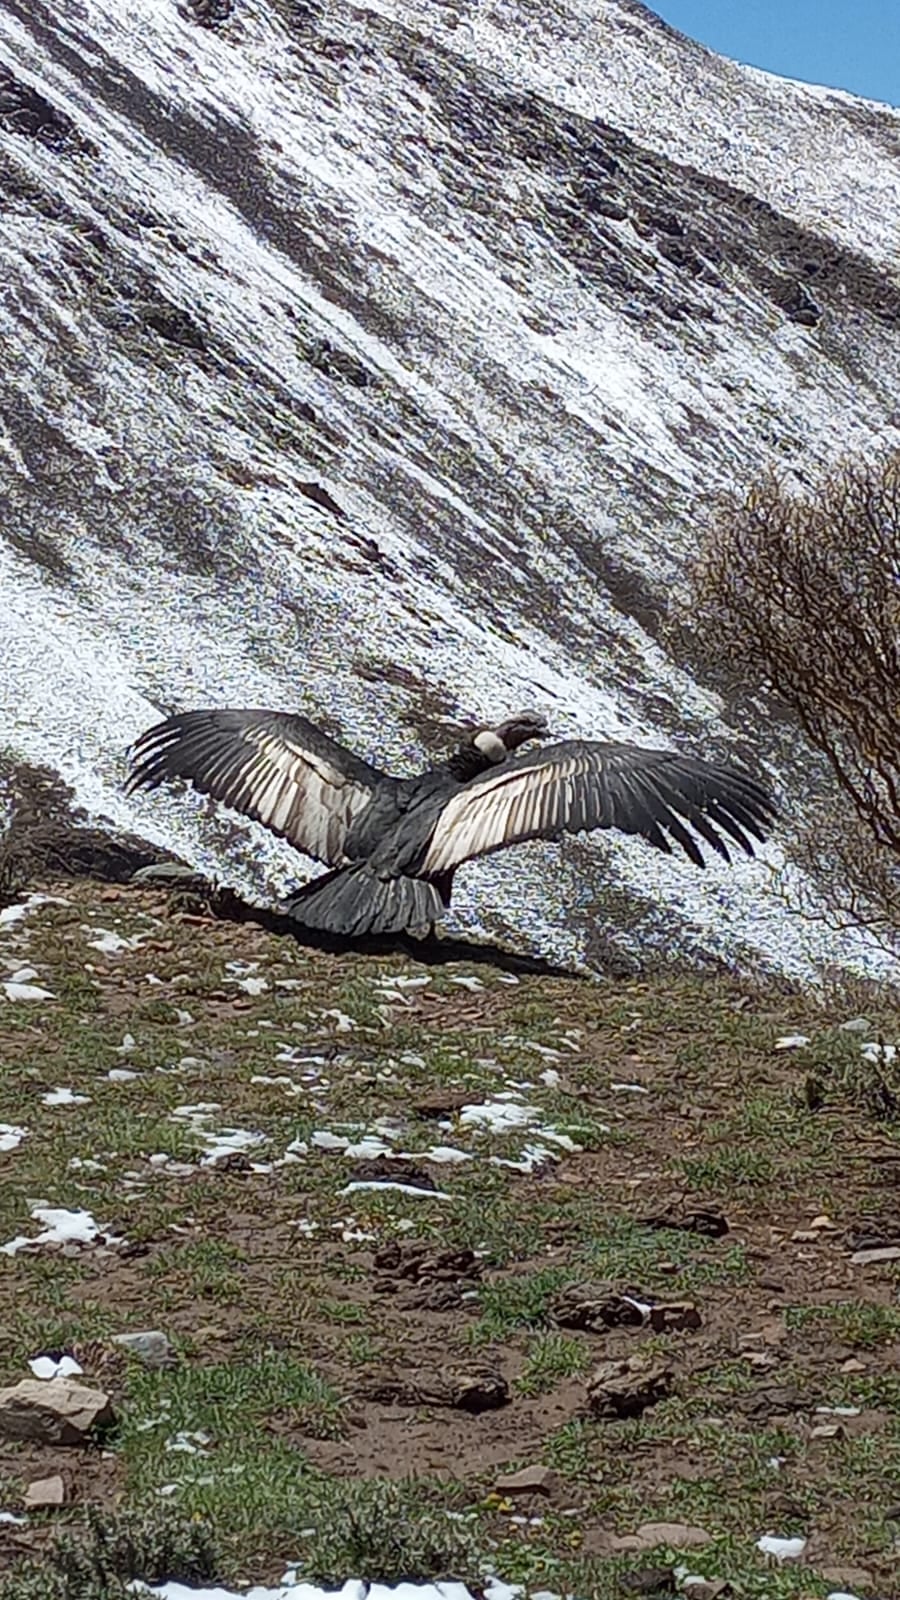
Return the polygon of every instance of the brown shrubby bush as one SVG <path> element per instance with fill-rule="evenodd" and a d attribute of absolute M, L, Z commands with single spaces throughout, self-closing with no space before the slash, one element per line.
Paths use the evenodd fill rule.
<path fill-rule="evenodd" d="M 866 927 L 895 952 L 900 950 L 900 452 L 873 462 L 843 461 L 812 494 L 796 495 L 773 473 L 766 476 L 743 498 L 720 507 L 691 575 L 690 630 L 694 643 L 747 686 L 767 687 L 826 761 L 835 782 L 812 798 L 808 830 L 795 840 L 794 859 L 814 877 L 831 919 L 842 926 Z"/>

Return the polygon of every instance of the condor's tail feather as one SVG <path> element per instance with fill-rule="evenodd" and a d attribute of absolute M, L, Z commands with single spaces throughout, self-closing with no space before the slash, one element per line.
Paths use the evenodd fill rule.
<path fill-rule="evenodd" d="M 436 921 L 443 913 L 445 902 L 437 886 L 426 880 L 402 876 L 384 878 L 377 875 L 366 862 L 321 875 L 288 897 L 282 906 L 289 916 L 305 927 L 338 936 L 359 937 L 424 928 Z"/>

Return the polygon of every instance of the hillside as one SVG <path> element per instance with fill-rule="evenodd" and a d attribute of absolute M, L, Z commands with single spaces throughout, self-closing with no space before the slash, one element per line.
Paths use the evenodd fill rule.
<path fill-rule="evenodd" d="M 877 954 L 792 918 L 769 879 L 818 769 L 757 699 L 730 705 L 668 655 L 660 624 L 710 496 L 775 461 L 806 484 L 840 451 L 898 442 L 899 292 L 892 264 L 900 212 L 898 112 L 735 67 L 679 36 L 631 0 L 302 3 L 298 0 L 86 0 L 72 11 L 34 0 L 0 2 L 0 330 L 3 336 L 0 561 L 2 744 L 7 756 L 57 769 L 95 820 L 131 829 L 247 893 L 270 898 L 309 869 L 272 841 L 177 797 L 123 798 L 124 746 L 164 708 L 227 703 L 295 706 L 379 761 L 407 769 L 448 740 L 448 724 L 536 703 L 564 736 L 612 734 L 734 756 L 773 778 L 787 803 L 784 832 L 761 864 L 699 874 L 620 841 L 573 845 L 561 856 L 537 846 L 465 870 L 453 931 L 490 932 L 555 960 L 597 963 L 608 945 L 706 955 L 809 977 L 824 962 L 847 958 L 876 970 Z"/>
<path fill-rule="evenodd" d="M 42 1401 L 64 1354 L 111 1405 L 98 1440 L 8 1439 L 6 1390 L 0 1396 L 0 1595 L 3 1600 L 125 1600 L 124 1579 L 180 1580 L 272 1600 L 313 1600 L 336 1585 L 354 1599 L 395 1600 L 655 1597 L 890 1600 L 895 1591 L 900 1436 L 897 1172 L 900 1077 L 878 1037 L 896 1037 L 896 1014 L 868 1004 L 865 1021 L 790 992 L 708 977 L 605 983 L 527 973 L 520 962 L 438 962 L 305 951 L 259 928 L 212 922 L 147 890 L 53 881 L 0 912 L 0 1387 L 38 1375 Z"/>

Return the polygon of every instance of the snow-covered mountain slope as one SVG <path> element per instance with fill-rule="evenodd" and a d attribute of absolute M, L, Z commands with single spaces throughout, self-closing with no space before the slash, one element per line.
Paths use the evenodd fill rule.
<path fill-rule="evenodd" d="M 373 0 L 367 5 L 286 0 L 80 0 L 78 7 L 0 0 L 0 383 L 1 743 L 60 769 L 89 810 L 166 844 L 246 891 L 274 893 L 312 868 L 255 829 L 224 826 L 208 805 L 169 795 L 123 798 L 124 748 L 163 709 L 211 703 L 296 706 L 384 765 L 414 765 L 448 738 L 441 724 L 534 703 L 564 736 L 612 734 L 737 757 L 774 778 L 789 802 L 803 799 L 797 774 L 781 769 L 764 725 L 731 726 L 722 703 L 666 657 L 657 623 L 693 543 L 698 506 L 774 461 L 806 481 L 838 453 L 898 442 L 900 113 L 739 68 L 700 49 L 630 0 Z M 505 930 L 556 957 L 587 954 L 623 899 L 645 903 L 639 937 L 741 957 L 752 951 L 788 970 L 864 951 L 800 928 L 771 889 L 768 861 L 701 873 L 629 841 L 603 839 L 562 852 L 536 845 L 465 868 L 457 883 L 461 923 Z"/>

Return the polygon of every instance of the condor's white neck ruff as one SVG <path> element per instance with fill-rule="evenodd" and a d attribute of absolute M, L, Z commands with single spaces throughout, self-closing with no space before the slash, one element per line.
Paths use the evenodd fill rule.
<path fill-rule="evenodd" d="M 473 740 L 474 746 L 494 764 L 502 763 L 509 753 L 505 744 L 495 731 L 487 729 L 476 734 Z"/>

